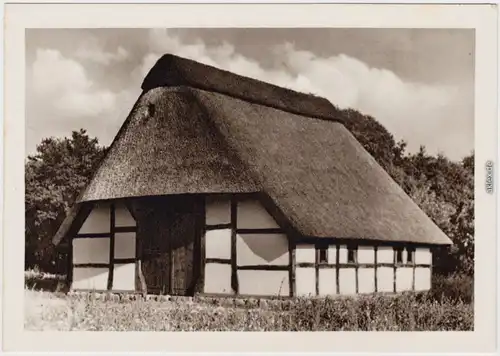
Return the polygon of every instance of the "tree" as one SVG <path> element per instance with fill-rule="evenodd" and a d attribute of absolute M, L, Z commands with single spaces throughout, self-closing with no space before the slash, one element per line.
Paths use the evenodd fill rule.
<path fill-rule="evenodd" d="M 349 130 L 363 146 L 377 161 L 384 169 L 388 170 L 392 167 L 397 146 L 393 136 L 389 131 L 374 118 L 352 109 L 345 109 L 340 112 L 344 119 L 344 124 Z"/>
<path fill-rule="evenodd" d="M 55 273 L 59 266 L 58 256 L 50 242 L 65 217 L 80 191 L 85 187 L 105 152 L 105 148 L 99 145 L 97 138 L 90 138 L 84 129 L 79 131 L 73 131 L 71 137 L 66 137 L 62 139 L 50 138 L 43 139 L 40 145 L 38 145 L 35 154 L 28 156 L 25 166 L 25 216 L 26 220 L 25 231 L 25 267 L 30 268 L 37 266 L 42 270 Z"/>

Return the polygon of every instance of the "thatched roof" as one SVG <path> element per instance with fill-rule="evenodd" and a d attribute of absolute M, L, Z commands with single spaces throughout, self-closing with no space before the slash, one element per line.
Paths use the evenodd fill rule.
<path fill-rule="evenodd" d="M 392 179 L 335 116 L 336 109 L 324 99 L 296 93 L 288 97 L 295 100 L 284 100 L 291 91 L 169 56 L 161 59 L 149 73 L 143 85 L 145 90 L 119 132 L 97 172 L 79 199 L 79 204 L 91 201 L 157 195 L 193 193 L 261 192 L 268 196 L 294 229 L 304 237 L 327 237 L 427 244 L 450 244 L 450 240 Z M 60 240 L 66 231 L 62 228 L 53 241 Z"/>
<path fill-rule="evenodd" d="M 146 76 L 141 87 L 145 92 L 151 89 L 159 87 L 175 87 L 184 86 L 224 94 L 235 98 L 301 115 L 332 120 L 340 120 L 339 110 L 326 99 L 309 94 L 305 94 L 239 75 L 187 59 L 168 54 L 161 57 Z"/>

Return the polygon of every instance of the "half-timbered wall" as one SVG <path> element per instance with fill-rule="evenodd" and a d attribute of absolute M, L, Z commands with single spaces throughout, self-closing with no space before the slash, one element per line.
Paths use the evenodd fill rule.
<path fill-rule="evenodd" d="M 76 235 L 70 237 L 72 248 L 72 277 L 71 290 L 100 290 L 135 291 L 136 265 L 136 222 L 125 205 L 117 203 L 97 203 L 92 209 Z"/>
<path fill-rule="evenodd" d="M 431 289 L 432 254 L 429 248 L 416 248 L 406 247 L 400 252 L 392 246 L 334 244 L 335 240 L 321 241 L 312 243 L 307 240 L 291 243 L 285 233 L 266 209 L 257 199 L 235 195 L 220 195 L 206 197 L 204 233 L 201 245 L 202 292 L 207 294 L 269 296 L 320 296 L 383 292 L 421 291 Z M 72 249 L 72 290 L 98 290 L 133 291 L 137 289 L 137 258 L 136 223 L 125 203 L 96 203 L 79 230 L 71 239 Z"/>
<path fill-rule="evenodd" d="M 304 242 L 296 245 L 295 257 L 296 263 L 295 273 L 296 291 L 296 296 L 316 296 L 361 294 L 379 292 L 387 292 L 418 291 L 429 290 L 431 286 L 431 275 L 432 255 L 429 248 L 414 248 L 410 246 L 402 248 L 400 253 L 396 252 L 401 248 L 395 248 L 391 246 L 349 245 L 328 245 L 324 243 L 314 244 Z"/>
<path fill-rule="evenodd" d="M 414 249 L 410 246 L 398 253 L 394 246 L 333 244 L 327 242 L 311 243 L 306 240 L 296 244 L 292 255 L 293 246 L 278 224 L 258 200 L 229 195 L 206 198 L 206 207 L 204 292 L 211 294 L 234 294 L 262 296 L 311 296 L 346 295 L 382 292 L 420 291 L 430 289 L 432 256 L 429 248 L 418 248 Z"/>
<path fill-rule="evenodd" d="M 212 294 L 233 294 L 263 296 L 290 296 L 289 278 L 290 272 L 289 244 L 286 236 L 275 221 L 257 199 L 242 199 L 235 196 L 209 197 L 206 202 L 205 265 L 205 273 L 204 292 Z"/>

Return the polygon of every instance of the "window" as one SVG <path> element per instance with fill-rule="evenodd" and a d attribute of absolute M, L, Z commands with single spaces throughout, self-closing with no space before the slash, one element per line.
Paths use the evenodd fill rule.
<path fill-rule="evenodd" d="M 396 263 L 403 263 L 403 249 L 399 248 L 395 250 L 396 254 Z"/>
<path fill-rule="evenodd" d="M 356 248 L 354 247 L 348 247 L 347 254 L 347 262 L 350 263 L 355 263 L 356 261 Z"/>
<path fill-rule="evenodd" d="M 414 261 L 414 257 L 415 249 L 413 248 L 407 248 L 407 262 L 409 263 L 413 263 Z"/>
<path fill-rule="evenodd" d="M 319 250 L 319 263 L 327 263 L 328 261 L 328 251 L 326 247 L 321 247 Z"/>

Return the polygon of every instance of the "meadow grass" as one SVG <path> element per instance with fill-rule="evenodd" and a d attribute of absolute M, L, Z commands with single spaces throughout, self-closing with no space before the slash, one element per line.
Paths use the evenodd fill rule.
<path fill-rule="evenodd" d="M 473 330 L 473 299 L 469 289 L 472 283 L 465 278 L 454 277 L 454 279 L 440 281 L 432 292 L 420 293 L 405 293 L 391 296 L 383 295 L 363 295 L 352 297 L 320 298 L 300 298 L 294 299 L 277 307 L 260 308 L 256 305 L 222 306 L 196 300 L 162 301 L 140 299 L 134 300 L 102 300 L 92 293 L 77 295 L 43 291 L 27 288 L 25 292 L 25 328 L 29 330 L 142 331 L 353 331 L 462 331 Z"/>

